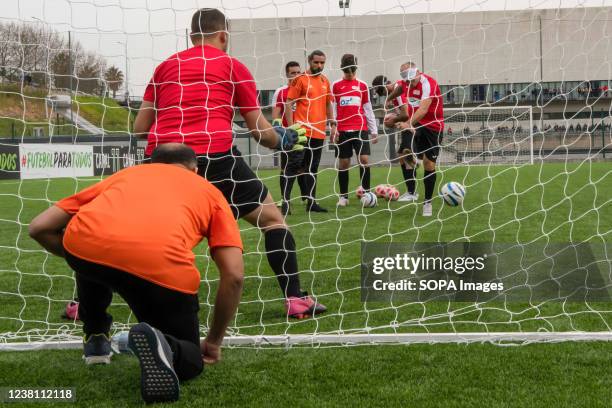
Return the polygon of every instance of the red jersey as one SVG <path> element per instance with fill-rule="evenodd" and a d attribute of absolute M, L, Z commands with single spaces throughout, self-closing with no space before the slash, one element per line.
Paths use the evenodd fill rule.
<path fill-rule="evenodd" d="M 443 103 L 440 90 L 437 82 L 431 77 L 425 74 L 421 73 L 419 83 L 414 87 L 409 86 L 409 83 L 402 81 L 398 82 L 402 89 L 402 95 L 405 96 L 410 115 L 417 110 L 422 99 L 432 98 L 432 101 L 426 114 L 419 122 L 419 124 L 436 132 L 440 132 L 444 130 Z"/>
<path fill-rule="evenodd" d="M 155 122 L 149 131 L 148 142 L 145 154 L 149 156 L 158 144 L 173 142 L 183 143 L 193 148 L 196 154 L 218 153 L 230 150 L 233 142 L 232 123 L 234 107 L 239 108 L 242 115 L 259 108 L 255 82 L 250 72 L 242 63 L 218 49 L 208 45 L 196 46 L 173 55 L 159 65 L 145 91 L 143 100 L 153 102 L 156 110 Z"/>
<path fill-rule="evenodd" d="M 366 83 L 357 79 L 350 80 L 341 79 L 336 81 L 332 85 L 332 92 L 336 109 L 336 114 L 337 126 L 338 131 L 359 131 L 368 129 L 368 123 L 365 114 L 364 105 L 370 104 L 368 88 Z"/>
<path fill-rule="evenodd" d="M 289 89 L 288 85 L 278 88 L 275 92 L 273 96 L 272 103 L 273 107 L 277 107 L 280 108 L 280 113 L 282 120 L 282 126 L 287 127 L 288 125 L 284 113 L 285 108 L 285 104 L 287 100 L 288 91 Z"/>

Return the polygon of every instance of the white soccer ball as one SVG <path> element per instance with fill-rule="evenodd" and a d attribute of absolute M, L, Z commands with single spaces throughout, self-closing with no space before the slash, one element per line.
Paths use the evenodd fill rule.
<path fill-rule="evenodd" d="M 361 199 L 362 206 L 367 208 L 374 207 L 377 205 L 377 198 L 375 194 L 371 192 L 365 192 Z"/>
<path fill-rule="evenodd" d="M 464 199 L 466 192 L 466 190 L 464 186 L 456 182 L 448 182 L 442 186 L 440 190 L 440 194 L 446 204 L 453 207 L 456 206 L 461 205 Z"/>

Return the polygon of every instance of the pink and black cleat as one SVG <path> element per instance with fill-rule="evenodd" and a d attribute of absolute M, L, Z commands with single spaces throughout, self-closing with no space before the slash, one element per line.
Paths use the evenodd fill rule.
<path fill-rule="evenodd" d="M 288 316 L 293 318 L 300 319 L 310 318 L 311 317 L 326 312 L 327 308 L 323 305 L 317 302 L 305 292 L 303 297 L 289 297 L 285 300 L 285 304 Z"/>

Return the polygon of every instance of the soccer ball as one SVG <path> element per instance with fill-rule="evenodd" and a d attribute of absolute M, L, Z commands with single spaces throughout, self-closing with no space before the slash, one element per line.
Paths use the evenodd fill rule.
<path fill-rule="evenodd" d="M 363 207 L 368 207 L 366 208 L 375 207 L 377 204 L 377 198 L 375 194 L 371 192 L 365 192 L 361 198 L 361 202 Z"/>
<path fill-rule="evenodd" d="M 465 187 L 457 182 L 448 182 L 441 187 L 440 194 L 446 204 L 453 207 L 459 205 L 463 202 L 466 192 Z"/>
<path fill-rule="evenodd" d="M 356 191 L 356 197 L 359 199 L 361 199 L 365 192 L 366 192 L 365 189 L 361 186 L 359 186 Z"/>
<path fill-rule="evenodd" d="M 385 192 L 385 198 L 390 201 L 395 201 L 399 199 L 400 193 L 398 189 L 393 186 L 389 186 Z"/>
<path fill-rule="evenodd" d="M 384 198 L 385 196 L 386 191 L 388 187 L 389 186 L 384 184 L 380 184 L 376 186 L 374 190 L 375 193 L 378 198 Z"/>

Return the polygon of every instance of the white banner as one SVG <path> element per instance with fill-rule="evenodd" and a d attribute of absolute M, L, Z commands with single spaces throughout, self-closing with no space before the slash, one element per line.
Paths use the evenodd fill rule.
<path fill-rule="evenodd" d="M 20 151 L 21 179 L 59 178 L 60 177 L 82 177 L 93 176 L 93 146 L 89 145 L 45 144 L 20 144 Z"/>

